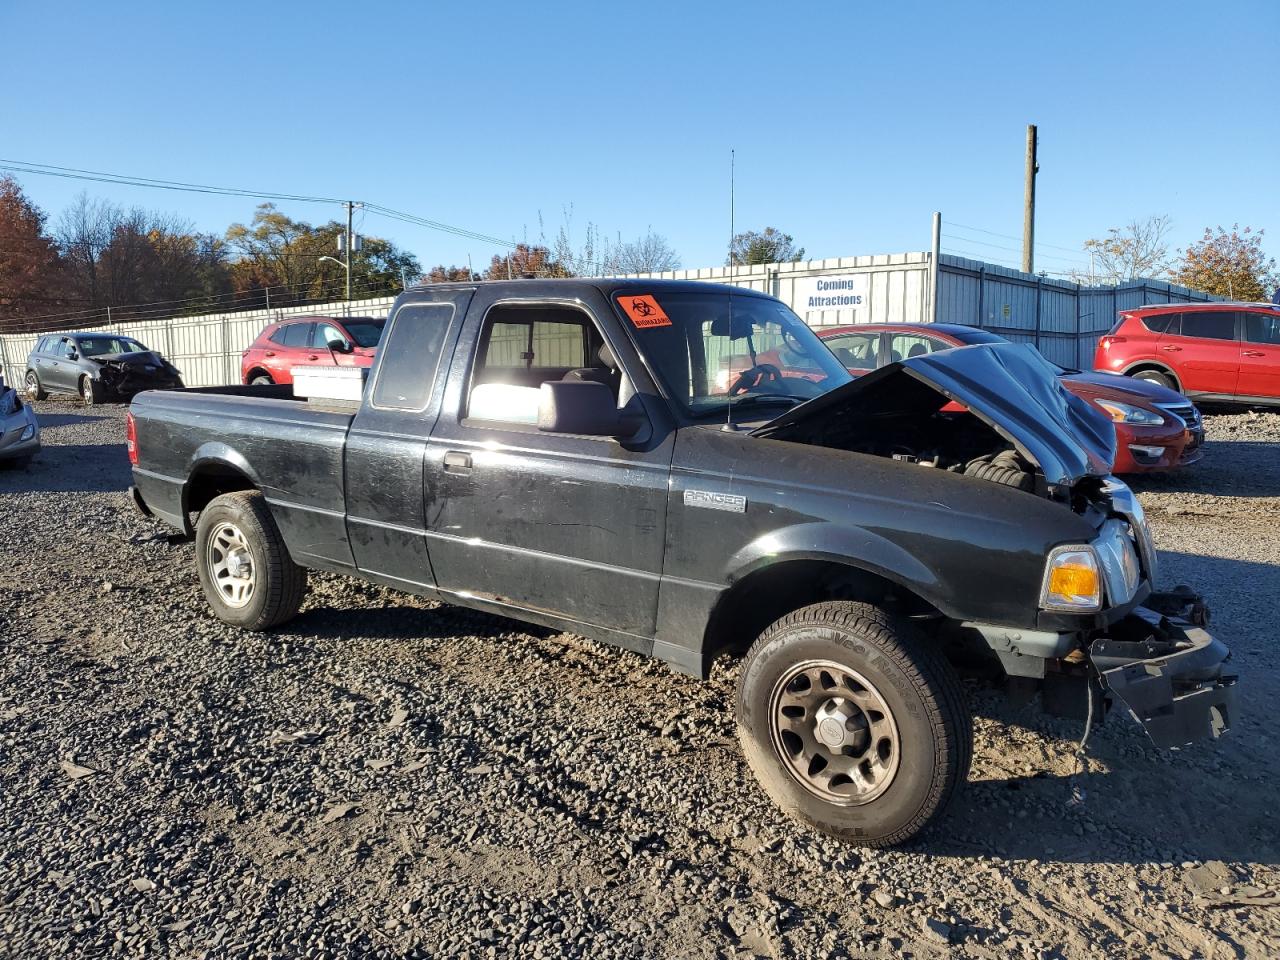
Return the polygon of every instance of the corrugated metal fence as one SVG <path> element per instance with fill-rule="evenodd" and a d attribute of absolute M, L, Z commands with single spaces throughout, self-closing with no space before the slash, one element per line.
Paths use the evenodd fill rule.
<path fill-rule="evenodd" d="M 160 352 L 182 371 L 184 382 L 191 387 L 239 383 L 241 355 L 267 324 L 291 316 L 321 315 L 334 316 L 385 316 L 394 297 L 266 310 L 259 310 L 112 324 L 93 328 L 127 335 Z M 13 334 L 0 336 L 0 355 L 6 382 L 15 385 L 23 382 L 27 358 L 40 334 Z"/>
<path fill-rule="evenodd" d="M 1065 366 L 1090 368 L 1097 338 L 1113 324 L 1118 310 L 1149 303 L 1209 301 L 1216 297 L 1158 280 L 1137 280 L 1114 286 L 1087 286 L 1023 273 L 1005 267 L 943 254 L 937 263 L 937 309 L 932 302 L 933 267 L 929 253 L 905 253 L 759 265 L 681 270 L 643 276 L 728 283 L 777 295 L 813 327 L 872 322 L 927 322 L 933 319 L 980 326 L 1016 341 L 1034 343 L 1048 358 Z M 191 387 L 239 382 L 240 355 L 267 323 L 292 315 L 385 315 L 394 297 L 358 301 L 116 324 L 101 328 L 130 335 L 171 358 Z M 0 357 L 7 383 L 20 384 L 37 335 L 0 335 Z"/>

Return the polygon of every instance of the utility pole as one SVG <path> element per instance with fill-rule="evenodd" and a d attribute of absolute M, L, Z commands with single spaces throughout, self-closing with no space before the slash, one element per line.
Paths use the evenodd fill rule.
<path fill-rule="evenodd" d="M 1034 229 L 1036 176 L 1038 172 L 1037 153 L 1038 138 L 1036 125 L 1028 125 L 1026 139 L 1026 157 L 1024 199 L 1024 215 L 1022 265 L 1022 271 L 1026 273 L 1034 273 Z"/>
<path fill-rule="evenodd" d="M 929 297 L 929 322 L 938 322 L 938 292 L 939 284 L 941 229 L 941 212 L 933 213 L 929 281 L 930 288 Z"/>

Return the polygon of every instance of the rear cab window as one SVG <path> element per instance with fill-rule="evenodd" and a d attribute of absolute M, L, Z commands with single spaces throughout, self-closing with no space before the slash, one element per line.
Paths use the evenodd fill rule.
<path fill-rule="evenodd" d="M 391 323 L 386 348 L 381 350 L 371 400 L 373 407 L 412 411 L 420 411 L 426 408 L 438 376 L 442 350 L 455 313 L 455 305 L 449 302 L 407 304 L 399 309 Z"/>

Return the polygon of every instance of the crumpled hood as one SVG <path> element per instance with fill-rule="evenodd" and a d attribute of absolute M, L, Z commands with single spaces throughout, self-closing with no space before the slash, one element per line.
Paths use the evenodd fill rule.
<path fill-rule="evenodd" d="M 148 363 L 165 370 L 165 363 L 162 357 L 156 351 L 129 351 L 131 352 L 89 355 L 88 358 L 104 364 L 111 362 L 118 362 L 129 367 L 145 367 Z"/>
<path fill-rule="evenodd" d="M 755 436 L 803 442 L 813 437 L 826 417 L 871 417 L 905 413 L 928 415 L 953 400 L 965 406 L 1039 466 L 1048 484 L 1067 487 L 1088 476 L 1109 476 L 1115 456 L 1115 431 L 1110 419 L 1060 384 L 1057 371 L 1029 344 L 1002 343 L 966 346 L 892 363 L 794 408 L 751 432 Z"/>

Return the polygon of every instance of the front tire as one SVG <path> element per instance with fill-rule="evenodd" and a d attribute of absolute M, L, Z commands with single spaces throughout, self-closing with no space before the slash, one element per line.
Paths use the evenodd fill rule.
<path fill-rule="evenodd" d="M 222 495 L 212 500 L 200 515 L 196 533 L 196 563 L 203 592 L 215 615 L 224 622 L 251 631 L 263 631 L 287 621 L 298 613 L 306 589 L 307 571 L 293 562 L 262 494 L 256 491 L 242 491 Z"/>
<path fill-rule="evenodd" d="M 86 408 L 101 404 L 104 398 L 104 393 L 100 383 L 86 375 L 81 377 L 79 394 Z"/>
<path fill-rule="evenodd" d="M 909 623 L 868 604 L 836 600 L 804 607 L 773 623 L 753 644 L 742 667 L 737 694 L 737 730 L 744 754 L 760 784 L 784 812 L 823 832 L 867 847 L 900 845 L 926 828 L 946 807 L 959 784 L 966 779 L 972 755 L 972 727 L 958 679 L 947 661 Z"/>
<path fill-rule="evenodd" d="M 48 394 L 43 388 L 40 382 L 39 377 L 35 370 L 30 370 L 26 372 L 25 381 L 26 393 L 29 399 L 39 401 L 47 400 Z"/>

